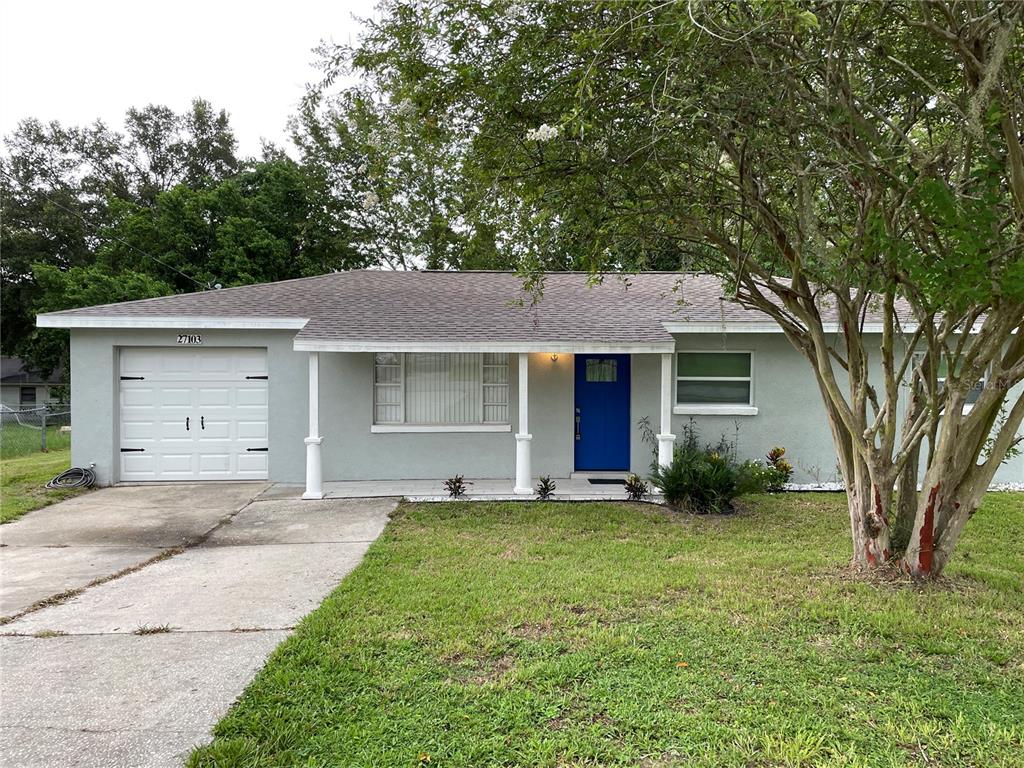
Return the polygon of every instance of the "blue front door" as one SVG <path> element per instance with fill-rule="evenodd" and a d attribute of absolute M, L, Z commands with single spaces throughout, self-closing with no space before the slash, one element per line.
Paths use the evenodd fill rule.
<path fill-rule="evenodd" d="M 579 471 L 606 471 L 629 470 L 630 408 L 630 355 L 575 355 L 575 469 Z"/>

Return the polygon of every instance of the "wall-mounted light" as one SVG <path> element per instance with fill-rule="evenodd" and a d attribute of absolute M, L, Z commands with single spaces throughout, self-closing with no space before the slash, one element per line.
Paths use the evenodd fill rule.
<path fill-rule="evenodd" d="M 552 361 L 555 362 L 557 361 L 559 356 L 558 353 L 552 353 L 550 356 Z"/>

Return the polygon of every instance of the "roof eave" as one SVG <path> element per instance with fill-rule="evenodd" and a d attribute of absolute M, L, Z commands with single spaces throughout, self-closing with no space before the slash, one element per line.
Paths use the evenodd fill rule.
<path fill-rule="evenodd" d="M 492 352 L 515 353 L 582 354 L 618 354 L 671 353 L 675 351 L 674 339 L 663 342 L 602 342 L 553 340 L 547 341 L 479 341 L 467 342 L 434 340 L 427 341 L 359 340 L 295 339 L 293 349 L 297 351 L 322 352 Z"/>
<path fill-rule="evenodd" d="M 187 329 L 262 329 L 266 330 L 281 329 L 303 329 L 309 318 L 279 317 L 275 318 L 240 316 L 155 316 L 79 315 L 59 313 L 47 313 L 36 316 L 37 327 L 48 328 L 146 329 L 182 328 Z"/>

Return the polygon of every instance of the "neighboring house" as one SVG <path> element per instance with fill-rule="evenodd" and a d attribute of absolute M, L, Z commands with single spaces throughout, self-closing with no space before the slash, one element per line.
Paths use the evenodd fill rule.
<path fill-rule="evenodd" d="M 1 357 L 0 362 L 0 403 L 5 409 L 18 410 L 37 408 L 60 401 L 55 389 L 61 384 L 60 374 L 55 371 L 45 378 L 26 370 L 21 359 L 14 357 Z"/>
<path fill-rule="evenodd" d="M 670 458 L 675 437 L 691 418 L 709 443 L 738 432 L 741 457 L 759 458 L 775 445 L 785 446 L 796 467 L 795 482 L 836 481 L 834 452 L 826 417 L 809 365 L 768 318 L 724 300 L 720 282 L 711 276 L 660 272 L 605 277 L 599 285 L 582 273 L 548 273 L 539 302 L 523 292 L 521 279 L 510 272 L 353 272 L 73 310 L 38 316 L 39 326 L 71 328 L 73 464 L 94 464 L 100 482 L 259 479 L 306 484 L 306 498 L 321 497 L 323 481 L 445 478 L 459 473 L 472 478 L 507 478 L 517 492 L 529 493 L 534 475 L 568 476 L 575 472 L 648 472 L 653 454 L 638 423 L 645 418 L 656 431 L 660 459 Z M 1024 481 L 1024 461 L 1016 459 L 1000 468 L 1000 482 Z"/>

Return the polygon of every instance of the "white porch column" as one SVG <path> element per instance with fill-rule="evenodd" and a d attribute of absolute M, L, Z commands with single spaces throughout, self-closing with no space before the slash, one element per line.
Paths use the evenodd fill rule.
<path fill-rule="evenodd" d="M 516 464 L 514 493 L 521 494 L 533 494 L 530 450 L 532 437 L 529 433 L 528 422 L 528 387 L 529 357 L 528 353 L 518 353 L 518 406 L 519 428 L 515 435 L 516 443 Z"/>
<path fill-rule="evenodd" d="M 306 448 L 306 487 L 301 499 L 322 499 L 324 495 L 322 483 L 321 448 L 322 438 L 319 433 L 319 352 L 309 352 L 309 434 L 304 441 Z"/>
<path fill-rule="evenodd" d="M 656 435 L 658 443 L 658 464 L 664 466 L 671 464 L 676 436 L 671 433 L 671 421 L 673 406 L 673 390 L 675 379 L 673 374 L 674 354 L 665 352 L 661 357 L 661 385 L 660 408 L 660 433 Z"/>

